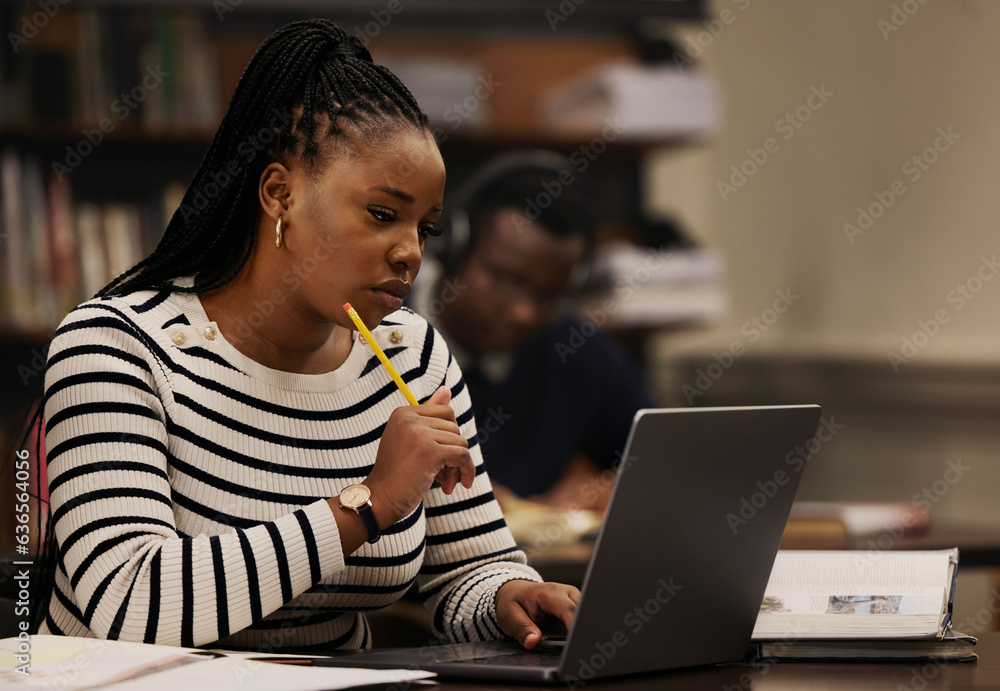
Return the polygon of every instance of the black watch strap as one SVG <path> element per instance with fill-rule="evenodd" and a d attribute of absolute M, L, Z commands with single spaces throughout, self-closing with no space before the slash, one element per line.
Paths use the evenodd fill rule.
<path fill-rule="evenodd" d="M 369 535 L 367 542 L 372 544 L 378 541 L 381 537 L 381 533 L 376 519 L 374 513 L 370 504 L 366 503 L 357 508 L 357 513 L 361 518 L 365 525 Z"/>

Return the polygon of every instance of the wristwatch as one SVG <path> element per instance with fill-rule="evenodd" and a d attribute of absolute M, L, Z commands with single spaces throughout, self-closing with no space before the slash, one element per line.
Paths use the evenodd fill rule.
<path fill-rule="evenodd" d="M 375 543 L 380 539 L 381 535 L 379 527 L 373 511 L 370 499 L 371 495 L 370 489 L 365 484 L 351 484 L 343 489 L 339 496 L 340 507 L 355 511 L 360 516 L 366 527 L 369 535 L 367 543 Z"/>

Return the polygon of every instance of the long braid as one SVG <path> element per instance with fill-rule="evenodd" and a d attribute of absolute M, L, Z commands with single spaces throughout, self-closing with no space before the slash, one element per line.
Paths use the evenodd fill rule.
<path fill-rule="evenodd" d="M 407 124 L 427 131 L 429 121 L 407 88 L 387 68 L 374 64 L 370 55 L 358 39 L 330 20 L 314 19 L 286 24 L 263 41 L 252 57 L 238 83 L 216 133 L 177 210 L 171 218 L 159 244 L 149 256 L 111 281 L 97 295 L 123 294 L 147 288 L 200 293 L 220 287 L 230 281 L 247 262 L 253 249 L 257 215 L 256 185 L 263 169 L 271 162 L 299 156 L 310 166 L 319 160 L 323 138 L 342 134 L 347 124 L 363 133 L 376 134 L 385 127 Z M 188 288 L 179 288 L 170 282 L 176 277 L 201 272 L 208 274 L 211 280 Z"/>

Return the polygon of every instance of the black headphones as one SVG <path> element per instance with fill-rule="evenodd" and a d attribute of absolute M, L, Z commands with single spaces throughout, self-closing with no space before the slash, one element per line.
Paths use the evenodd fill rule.
<path fill-rule="evenodd" d="M 443 232 L 429 244 L 434 255 L 441 263 L 444 276 L 454 275 L 473 245 L 473 233 L 477 232 L 472 226 L 471 211 L 480 200 L 492 187 L 509 179 L 532 173 L 541 173 L 557 180 L 568 173 L 573 178 L 570 184 L 585 186 L 581 193 L 588 199 L 597 200 L 597 188 L 579 172 L 568 157 L 552 151 L 540 149 L 514 152 L 502 155 L 492 160 L 469 177 L 448 199 L 438 225 Z M 582 289 L 588 277 L 593 244 L 593 232 L 583 232 L 589 240 L 585 259 L 575 268 L 570 280 L 570 290 L 576 292 Z"/>

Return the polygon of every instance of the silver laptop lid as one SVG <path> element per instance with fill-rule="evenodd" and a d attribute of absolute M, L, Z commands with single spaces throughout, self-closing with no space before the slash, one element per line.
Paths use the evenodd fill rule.
<path fill-rule="evenodd" d="M 722 408 L 646 409 L 637 411 L 612 495 L 611 503 L 584 580 L 581 599 L 560 665 L 559 676 L 571 684 L 605 676 L 737 660 L 744 656 L 805 461 L 794 449 L 805 446 L 814 435 L 821 413 L 818 405 Z"/>

